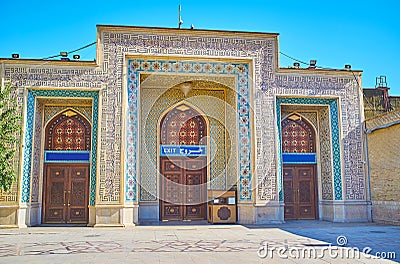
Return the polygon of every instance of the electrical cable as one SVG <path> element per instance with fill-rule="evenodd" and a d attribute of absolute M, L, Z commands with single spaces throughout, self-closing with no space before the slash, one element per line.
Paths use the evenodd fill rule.
<path fill-rule="evenodd" d="M 364 98 L 369 106 L 371 107 L 371 109 L 375 110 L 375 107 L 371 104 L 366 96 L 363 91 L 360 85 L 356 76 L 355 75 L 353 70 L 351 69 L 347 69 L 350 71 L 351 71 L 354 78 L 357 84 L 357 86 L 362 93 Z M 281 51 L 279 51 L 280 54 L 295 61 L 306 65 L 310 65 L 310 63 L 305 62 L 301 60 L 295 58 Z M 338 70 L 338 69 L 327 67 L 323 67 L 316 65 L 315 67 L 319 69 L 328 70 Z"/>
<path fill-rule="evenodd" d="M 67 54 L 72 54 L 76 52 L 89 47 L 96 44 L 98 42 L 93 42 L 91 43 L 86 45 L 80 48 L 67 52 Z M 59 54 L 57 55 L 52 56 L 45 58 L 42 59 L 45 60 L 46 60 L 54 58 L 60 57 L 63 55 Z"/>
<path fill-rule="evenodd" d="M 298 62 L 306 65 L 310 65 L 309 63 L 302 61 L 291 56 L 286 54 L 281 51 L 279 53 L 284 56 Z"/>

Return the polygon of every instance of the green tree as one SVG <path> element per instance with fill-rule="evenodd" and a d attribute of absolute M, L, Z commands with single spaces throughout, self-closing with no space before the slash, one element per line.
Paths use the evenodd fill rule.
<path fill-rule="evenodd" d="M 16 174 L 14 168 L 14 160 L 15 154 L 19 141 L 21 125 L 20 120 L 19 108 L 13 95 L 11 83 L 9 83 L 3 87 L 0 84 L 0 190 L 8 192 L 16 178 Z"/>

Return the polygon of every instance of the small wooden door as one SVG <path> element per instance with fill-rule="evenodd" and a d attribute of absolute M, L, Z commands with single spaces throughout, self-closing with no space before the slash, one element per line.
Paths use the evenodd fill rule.
<path fill-rule="evenodd" d="M 314 165 L 299 165 L 295 166 L 289 165 L 283 165 L 283 179 L 285 210 L 284 216 L 286 220 L 293 219 L 316 219 L 316 209 L 315 200 L 316 195 L 315 190 L 315 180 Z"/>
<path fill-rule="evenodd" d="M 88 223 L 88 210 L 89 188 L 89 164 L 46 164 L 45 167 L 44 213 L 43 220 L 44 223 Z"/>
<path fill-rule="evenodd" d="M 205 159 L 198 158 L 185 158 L 179 157 L 171 159 L 164 156 L 161 160 L 161 172 L 163 176 L 161 187 L 161 207 L 160 212 L 161 216 L 161 220 L 183 220 L 206 219 L 206 172 Z"/>

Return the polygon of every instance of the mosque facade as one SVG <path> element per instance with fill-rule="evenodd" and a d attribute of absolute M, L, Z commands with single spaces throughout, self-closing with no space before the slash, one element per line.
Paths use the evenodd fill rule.
<path fill-rule="evenodd" d="M 337 222 L 370 222 L 371 203 L 368 185 L 363 123 L 364 119 L 360 71 L 320 69 L 312 65 L 306 68 L 294 67 L 284 68 L 279 66 L 278 34 L 264 33 L 98 25 L 97 30 L 97 52 L 96 61 L 0 59 L 2 84 L 11 82 L 17 96 L 21 111 L 23 127 L 15 164 L 18 177 L 10 192 L 0 194 L 0 225 L 23 227 L 44 224 L 82 224 L 90 226 L 131 226 L 145 223 L 156 224 L 163 221 L 206 221 L 210 216 L 208 203 L 219 197 L 211 197 L 212 191 L 234 191 L 235 222 L 242 224 L 282 223 L 290 219 L 316 219 Z M 220 217 L 225 218 L 234 212 L 221 211 Z"/>

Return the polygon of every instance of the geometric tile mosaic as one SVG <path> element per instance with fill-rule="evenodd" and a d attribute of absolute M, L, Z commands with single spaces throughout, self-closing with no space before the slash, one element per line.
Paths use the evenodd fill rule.
<path fill-rule="evenodd" d="M 321 189 L 322 196 L 322 200 L 333 200 L 333 191 L 332 176 L 333 178 L 332 171 L 332 156 L 330 123 L 329 108 L 328 106 L 320 109 L 318 113 L 320 132 L 319 130 L 320 148 L 320 153 L 319 158 L 320 156 L 321 176 L 321 183 L 322 191 Z"/>
<path fill-rule="evenodd" d="M 42 152 L 41 148 L 42 144 L 43 118 L 43 103 L 36 101 L 36 108 L 34 116 L 35 116 L 34 125 L 35 127 L 33 131 L 33 139 L 34 137 L 33 144 L 32 162 L 31 177 L 31 202 L 39 202 L 40 185 L 41 186 L 39 181 L 40 179 L 41 166 L 43 165 L 41 157 L 42 157 Z"/>

